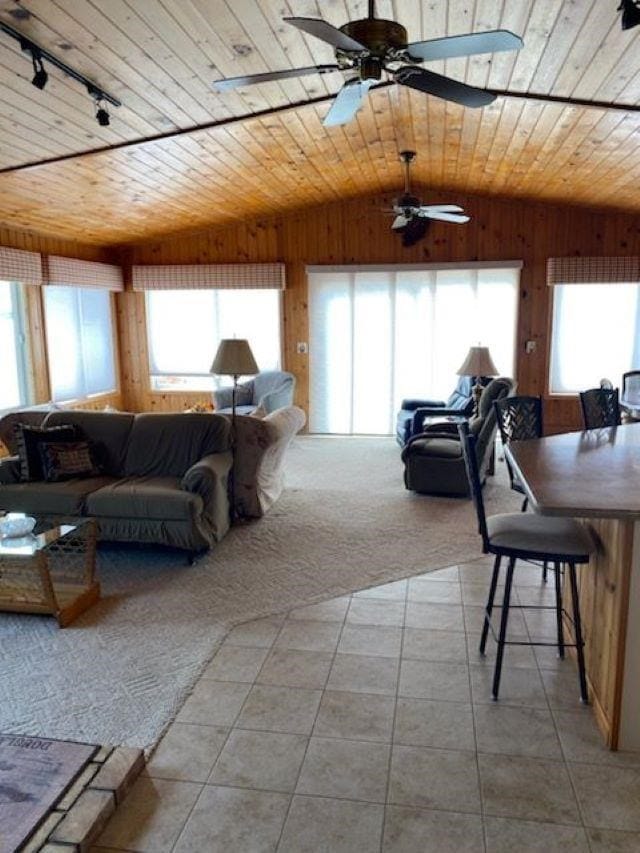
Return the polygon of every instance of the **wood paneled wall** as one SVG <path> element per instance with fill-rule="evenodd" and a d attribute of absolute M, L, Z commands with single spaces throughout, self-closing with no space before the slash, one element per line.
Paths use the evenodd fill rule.
<path fill-rule="evenodd" d="M 461 203 L 472 216 L 471 223 L 461 226 L 433 223 L 424 241 L 409 249 L 402 248 L 399 237 L 391 232 L 389 218 L 380 211 L 392 202 L 389 196 L 368 197 L 309 209 L 284 217 L 276 217 L 235 227 L 179 235 L 121 250 L 122 263 L 286 262 L 287 286 L 284 299 L 284 361 L 298 379 L 297 402 L 308 411 L 308 356 L 296 353 L 296 341 L 309 341 L 305 264 L 341 264 L 485 261 L 523 259 L 517 341 L 517 378 L 520 393 L 547 394 L 549 319 L 549 290 L 546 284 L 546 263 L 549 256 L 640 254 L 640 224 L 636 217 L 446 193 L 442 200 Z M 178 410 L 206 394 L 151 394 L 148 382 L 148 362 L 143 295 L 131 292 L 118 296 L 123 395 L 126 408 L 141 410 Z M 545 400 L 548 431 L 558 431 L 580 427 L 580 416 L 577 398 L 552 397 Z M 535 340 L 535 352 L 525 354 L 526 340 Z"/>

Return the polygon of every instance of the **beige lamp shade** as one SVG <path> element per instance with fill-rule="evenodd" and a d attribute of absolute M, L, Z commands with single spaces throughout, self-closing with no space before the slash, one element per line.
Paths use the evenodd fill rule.
<path fill-rule="evenodd" d="M 222 339 L 220 343 L 210 370 L 212 374 L 238 376 L 247 376 L 257 374 L 259 370 L 248 342 L 246 339 Z"/>
<path fill-rule="evenodd" d="M 472 346 L 469 351 L 463 363 L 457 372 L 457 375 L 464 376 L 495 376 L 499 373 L 491 357 L 488 347 L 480 346 Z"/>

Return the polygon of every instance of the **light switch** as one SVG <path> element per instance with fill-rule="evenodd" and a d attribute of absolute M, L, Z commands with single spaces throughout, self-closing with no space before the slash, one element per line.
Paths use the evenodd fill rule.
<path fill-rule="evenodd" d="M 525 351 L 527 354 L 531 354 L 535 352 L 537 348 L 537 342 L 534 340 L 527 340 L 525 343 Z"/>
<path fill-rule="evenodd" d="M 308 346 L 307 342 L 297 342 L 296 347 L 296 352 L 299 354 L 307 354 L 308 352 Z"/>

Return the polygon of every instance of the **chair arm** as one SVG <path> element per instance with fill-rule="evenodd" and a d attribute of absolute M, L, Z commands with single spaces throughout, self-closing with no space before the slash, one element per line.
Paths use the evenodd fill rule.
<path fill-rule="evenodd" d="M 232 407 L 232 397 L 233 391 L 232 387 L 223 387 L 213 391 L 213 399 L 214 409 L 224 409 Z"/>
<path fill-rule="evenodd" d="M 416 399 L 412 398 L 402 400 L 400 408 L 406 411 L 412 411 L 420 407 L 441 408 L 446 407 L 446 402 L 442 401 L 426 399 Z"/>
<path fill-rule="evenodd" d="M 20 482 L 20 461 L 18 456 L 11 456 L 0 459 L 0 484 L 7 485 Z"/>
<path fill-rule="evenodd" d="M 273 390 L 265 394 L 258 403 L 269 414 L 290 404 L 291 400 L 292 392 L 291 388 L 285 386 Z"/>
<path fill-rule="evenodd" d="M 180 485 L 183 490 L 200 495 L 204 506 L 203 513 L 210 525 L 216 541 L 220 541 L 228 530 L 230 521 L 230 512 L 228 492 L 228 480 L 233 462 L 233 453 L 229 450 L 208 455 L 202 458 L 187 470 L 183 477 Z"/>
<path fill-rule="evenodd" d="M 459 409 L 448 409 L 444 408 L 440 409 L 429 407 L 419 407 L 414 413 L 412 423 L 412 434 L 416 434 L 428 429 L 423 426 L 424 418 L 433 417 L 445 418 L 450 417 L 466 419 L 464 412 Z"/>

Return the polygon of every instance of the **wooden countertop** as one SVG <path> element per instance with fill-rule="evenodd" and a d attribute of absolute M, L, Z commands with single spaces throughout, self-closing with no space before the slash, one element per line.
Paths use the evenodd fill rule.
<path fill-rule="evenodd" d="M 523 485 L 533 508 L 541 514 L 560 516 L 631 519 L 640 519 L 640 423 L 630 423 L 618 427 L 561 434 L 533 440 L 514 442 L 505 449 L 506 455 Z"/>

